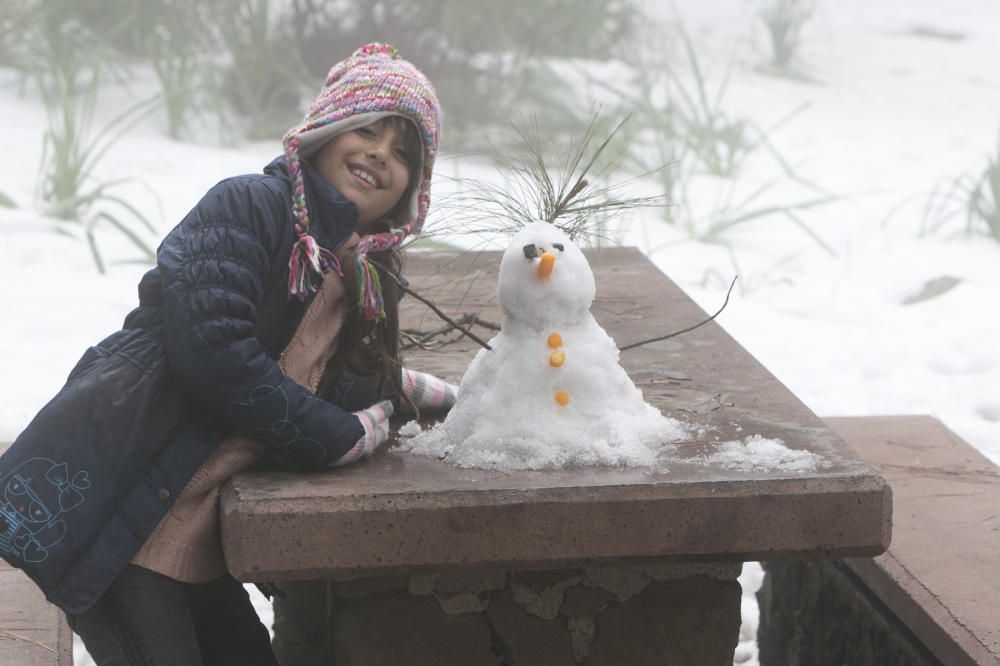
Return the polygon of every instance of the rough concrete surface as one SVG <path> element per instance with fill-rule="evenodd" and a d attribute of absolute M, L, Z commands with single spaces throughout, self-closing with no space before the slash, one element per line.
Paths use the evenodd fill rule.
<path fill-rule="evenodd" d="M 875 558 L 849 558 L 844 562 L 915 635 L 944 663 L 951 665 L 982 664 L 1000 665 L 1000 469 L 930 416 L 834 417 L 826 421 L 892 484 L 896 507 L 893 542 L 888 552 Z"/>
<path fill-rule="evenodd" d="M 610 607 L 596 617 L 596 636 L 584 663 L 588 666 L 620 666 L 624 664 L 648 666 L 694 664 L 705 666 L 730 666 L 733 662 L 733 656 L 738 640 L 740 620 L 740 585 L 736 582 L 701 577 L 661 582 L 653 581 L 627 603 Z"/>
<path fill-rule="evenodd" d="M 72 636 L 63 614 L 58 608 L 47 602 L 39 589 L 25 574 L 0 559 L 0 663 L 9 666 L 70 666 L 72 662 Z"/>
<path fill-rule="evenodd" d="M 899 620 L 886 610 L 880 601 L 858 582 L 843 563 L 824 561 L 777 561 L 765 564 L 766 577 L 758 595 L 760 618 L 758 632 L 759 662 L 762 666 L 935 666 L 948 662 L 939 662 Z"/>
<path fill-rule="evenodd" d="M 731 664 L 740 626 L 739 565 L 717 568 L 713 577 L 704 574 L 705 567 L 692 564 L 610 568 L 606 576 L 597 570 L 513 571 L 500 576 L 496 570 L 464 571 L 461 577 L 449 577 L 448 573 L 412 576 L 420 581 L 406 586 L 398 580 L 362 579 L 346 585 L 324 581 L 308 581 L 282 585 L 288 595 L 275 605 L 275 645 L 282 665 L 350 666 L 355 664 L 465 666 L 479 664 L 502 666 L 708 665 Z M 453 600 L 472 594 L 482 603 L 459 614 L 449 607 Z"/>

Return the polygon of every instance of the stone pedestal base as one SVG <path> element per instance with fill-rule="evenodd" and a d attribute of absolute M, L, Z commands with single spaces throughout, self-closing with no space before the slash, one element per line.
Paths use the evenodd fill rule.
<path fill-rule="evenodd" d="M 840 666 L 844 664 L 863 666 L 931 666 L 939 663 L 910 631 L 838 560 L 826 561 L 777 561 L 764 564 L 766 575 L 758 595 L 760 618 L 758 633 L 759 659 L 761 666 Z"/>
<path fill-rule="evenodd" d="M 548 571 L 460 570 L 439 573 L 333 582 L 313 581 L 281 584 L 286 596 L 275 600 L 275 649 L 283 666 L 405 665 L 476 666 L 607 666 L 668 664 L 730 666 L 738 640 L 740 613 L 739 563 L 610 566 Z"/>

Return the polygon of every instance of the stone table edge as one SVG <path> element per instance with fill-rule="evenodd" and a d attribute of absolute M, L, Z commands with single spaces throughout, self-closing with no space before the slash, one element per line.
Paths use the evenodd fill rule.
<path fill-rule="evenodd" d="M 798 479 L 728 482 L 722 491 L 717 483 L 691 483 L 668 487 L 674 494 L 658 498 L 621 496 L 616 487 L 588 488 L 588 498 L 573 498 L 571 489 L 546 489 L 529 493 L 494 493 L 496 501 L 471 508 L 460 504 L 442 507 L 439 501 L 469 494 L 465 491 L 436 493 L 437 497 L 380 496 L 354 499 L 366 507 L 330 507 L 330 501 L 315 497 L 280 500 L 242 498 L 238 482 L 227 484 L 222 499 L 224 546 L 231 571 L 242 580 L 259 580 L 323 576 L 333 577 L 354 572 L 459 566 L 495 566 L 542 565 L 636 557 L 661 557 L 702 561 L 864 556 L 883 553 L 891 540 L 891 489 L 879 475 L 848 478 L 851 490 L 823 488 L 829 480 Z M 678 521 L 659 528 L 705 534 L 711 531 L 703 525 L 731 520 L 734 525 L 745 525 L 745 514 L 785 509 L 800 516 L 798 532 L 786 530 L 779 539 L 761 539 L 755 530 L 733 531 L 686 551 L 681 540 L 655 540 L 656 525 L 634 528 L 640 540 L 645 539 L 640 552 L 624 552 L 604 543 L 585 551 L 538 554 L 541 546 L 532 545 L 526 556 L 488 559 L 489 541 L 505 544 L 527 520 L 540 540 L 544 537 L 543 526 L 554 525 L 564 532 L 582 528 L 596 513 L 649 523 L 646 513 L 660 511 Z M 365 534 L 354 534 L 352 544 L 387 553 L 402 542 L 373 533 L 405 521 L 431 528 L 465 530 L 483 537 L 488 543 L 473 548 L 453 533 L 448 541 L 449 553 L 417 558 L 415 549 L 410 556 L 387 557 L 381 561 L 332 562 L 322 556 L 330 552 L 318 543 L 332 530 L 347 539 L 353 525 L 364 525 Z M 802 501 L 820 501 L 824 518 L 836 521 L 836 528 L 858 532 L 837 547 L 809 535 L 811 512 L 801 512 Z M 275 555 L 256 541 L 283 529 L 295 537 L 300 553 Z M 475 523 L 477 511 L 480 520 L 507 521 L 507 533 L 490 534 L 490 528 Z M 867 507 L 872 517 L 860 525 L 851 526 L 851 510 L 854 506 Z M 697 496 L 695 486 L 714 486 L 713 492 Z M 560 523 L 561 517 L 571 521 L 576 514 L 582 516 L 577 526 Z M 524 507 L 530 507 L 535 516 L 522 516 Z M 285 567 L 266 563 L 271 560 L 285 562 Z M 305 557 L 301 553 L 308 550 L 319 551 Z M 673 515 L 685 511 L 683 520 Z"/>

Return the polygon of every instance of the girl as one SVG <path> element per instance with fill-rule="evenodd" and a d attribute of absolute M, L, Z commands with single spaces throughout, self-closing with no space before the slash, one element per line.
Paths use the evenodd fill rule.
<path fill-rule="evenodd" d="M 216 500 L 222 483 L 269 451 L 308 471 L 346 464 L 370 455 L 387 438 L 393 398 L 416 406 L 449 407 L 455 387 L 398 365 L 397 285 L 383 270 L 399 271 L 398 244 L 420 230 L 427 212 L 431 174 L 439 140 L 440 108 L 430 81 L 386 44 L 369 44 L 333 67 L 302 124 L 285 134 L 284 153 L 260 174 L 234 177 L 215 185 L 158 248 L 157 265 L 139 282 L 140 303 L 117 332 L 85 353 L 57 396 L 45 406 L 0 460 L 0 556 L 25 571 L 64 612 L 98 664 L 275 664 L 268 637 L 242 586 L 227 574 L 220 542 Z"/>

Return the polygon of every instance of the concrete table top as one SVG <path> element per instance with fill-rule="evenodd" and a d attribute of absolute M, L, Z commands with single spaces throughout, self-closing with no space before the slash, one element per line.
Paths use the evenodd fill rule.
<path fill-rule="evenodd" d="M 311 474 L 256 468 L 237 476 L 225 487 L 221 504 L 224 548 L 232 575 L 247 581 L 354 577 L 468 566 L 540 569 L 624 560 L 728 561 L 878 555 L 890 545 L 892 492 L 884 480 L 714 321 L 685 335 L 622 352 L 621 362 L 649 401 L 665 413 L 697 427 L 697 438 L 678 445 L 678 458 L 665 473 L 602 467 L 519 472 L 461 469 L 444 462 L 390 449 L 356 465 Z M 620 347 L 696 324 L 707 315 L 635 248 L 616 248 L 587 251 L 598 282 L 593 314 Z M 498 324 L 502 319 L 495 297 L 500 252 L 474 254 L 409 253 L 405 270 L 412 287 L 454 317 L 469 312 Z M 810 472 L 720 469 L 697 461 L 724 441 L 755 435 L 782 440 L 787 447 L 819 454 L 825 464 Z M 479 346 L 465 338 L 437 350 L 407 352 L 406 365 L 458 382 Z M 402 326 L 427 330 L 439 327 L 441 320 L 415 298 L 406 297 L 401 308 Z"/>

